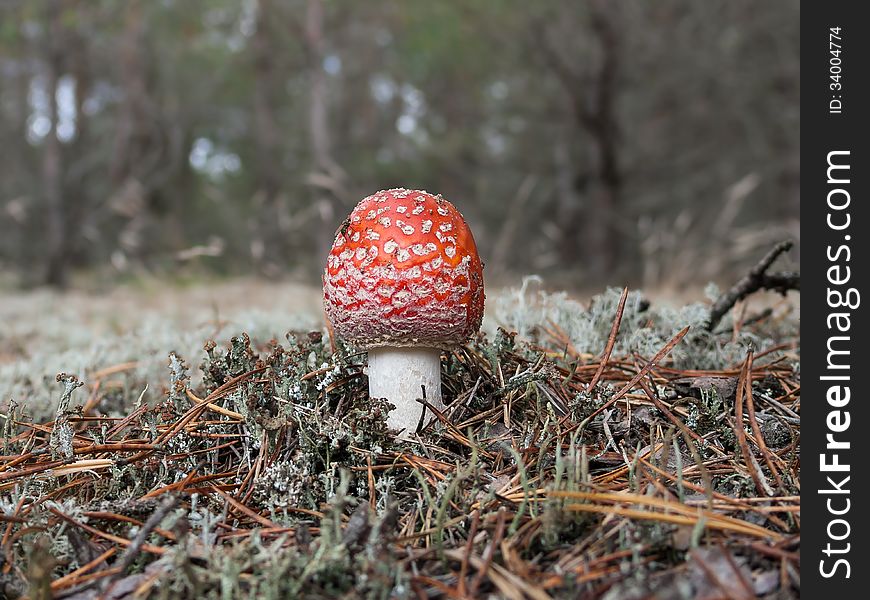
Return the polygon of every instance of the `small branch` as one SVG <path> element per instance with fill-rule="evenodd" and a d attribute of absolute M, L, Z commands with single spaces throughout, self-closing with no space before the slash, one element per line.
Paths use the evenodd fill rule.
<path fill-rule="evenodd" d="M 117 567 L 115 574 L 108 579 L 104 585 L 104 590 L 103 597 L 108 597 L 111 590 L 115 583 L 125 572 L 137 557 L 145 544 L 148 537 L 160 524 L 170 511 L 174 509 L 178 502 L 178 498 L 174 496 L 168 496 L 164 501 L 149 517 L 141 527 L 135 537 L 122 556 Z"/>
<path fill-rule="evenodd" d="M 707 331 L 712 331 L 737 302 L 760 290 L 774 290 L 784 295 L 788 290 L 800 290 L 800 272 L 780 272 L 769 274 L 765 273 L 773 262 L 783 253 L 791 249 L 793 245 L 793 241 L 781 241 L 772 250 L 741 279 L 725 293 L 719 296 L 710 311 L 710 316 L 706 326 Z"/>

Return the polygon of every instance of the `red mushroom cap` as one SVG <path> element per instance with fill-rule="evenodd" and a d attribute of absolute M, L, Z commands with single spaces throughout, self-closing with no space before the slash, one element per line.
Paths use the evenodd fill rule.
<path fill-rule="evenodd" d="M 399 188 L 378 192 L 362 200 L 336 233 L 323 278 L 325 312 L 337 336 L 365 346 L 447 346 L 464 342 L 480 328 L 484 303 L 483 269 L 472 234 L 461 214 L 449 201 L 426 192 Z"/>

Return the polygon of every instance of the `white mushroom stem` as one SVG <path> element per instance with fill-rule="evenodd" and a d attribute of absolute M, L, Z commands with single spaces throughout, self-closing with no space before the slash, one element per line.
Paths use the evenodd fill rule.
<path fill-rule="evenodd" d="M 397 407 L 389 413 L 388 422 L 390 428 L 402 430 L 402 436 L 407 437 L 415 433 L 425 406 L 418 401 L 423 395 L 421 385 L 425 387 L 426 401 L 439 410 L 443 410 L 440 374 L 440 353 L 438 349 L 418 347 L 378 347 L 369 349 L 368 360 L 369 393 L 371 398 L 385 398 Z M 424 425 L 432 420 L 434 414 L 427 409 Z"/>

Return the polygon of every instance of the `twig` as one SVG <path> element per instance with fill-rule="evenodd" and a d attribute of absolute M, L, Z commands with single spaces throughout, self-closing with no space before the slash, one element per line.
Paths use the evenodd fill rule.
<path fill-rule="evenodd" d="M 750 424 L 758 447 L 761 452 L 767 466 L 776 481 L 778 488 L 783 489 L 783 482 L 773 462 L 771 453 L 766 444 L 758 422 L 755 410 L 752 389 L 751 377 L 747 377 L 744 382 L 745 390 L 745 400 Z"/>
<path fill-rule="evenodd" d="M 469 558 L 472 556 L 474 540 L 476 536 L 480 519 L 479 511 L 476 509 L 471 512 L 471 523 L 467 541 L 463 558 L 461 562 L 460 572 L 458 578 L 458 593 L 463 597 L 467 596 L 467 584 L 466 579 L 468 570 Z"/>
<path fill-rule="evenodd" d="M 601 377 L 609 362 L 614 346 L 623 315 L 629 289 L 625 287 L 621 295 L 608 339 L 602 358 L 594 375 L 587 387 L 587 391 L 591 392 Z"/>
<path fill-rule="evenodd" d="M 596 416 L 608 408 L 624 396 L 635 387 L 640 380 L 657 365 L 682 339 L 688 332 L 690 328 L 687 326 L 675 335 L 629 382 L 600 407 L 594 411 L 581 423 L 580 427 L 583 428 Z"/>
<path fill-rule="evenodd" d="M 748 444 L 743 422 L 744 410 L 744 399 L 746 393 L 751 393 L 751 377 L 753 356 L 751 351 L 749 351 L 738 382 L 735 401 L 735 418 L 733 426 L 739 447 L 744 458 L 747 467 L 759 494 L 775 495 L 767 482 Z"/>
<path fill-rule="evenodd" d="M 161 522 L 170 511 L 174 509 L 178 502 L 177 496 L 168 496 L 158 508 L 152 513 L 141 527 L 137 534 L 122 556 L 117 567 L 118 571 L 105 582 L 102 597 L 108 597 L 116 581 L 134 561 L 141 551 L 148 537 L 154 529 L 158 527 Z"/>
<path fill-rule="evenodd" d="M 782 272 L 767 274 L 767 270 L 779 255 L 791 249 L 793 245 L 793 241 L 781 241 L 772 250 L 741 279 L 725 293 L 719 296 L 711 308 L 709 318 L 705 328 L 712 332 L 721 320 L 737 302 L 759 290 L 774 290 L 784 294 L 789 290 L 800 290 L 800 274 L 793 272 Z"/>
<path fill-rule="evenodd" d="M 505 528 L 507 514 L 503 507 L 498 509 L 497 523 L 496 528 L 490 543 L 485 551 L 482 563 L 478 568 L 478 572 L 471 584 L 470 593 L 470 597 L 476 597 L 478 589 L 486 575 L 493 558 L 496 549 L 500 543 L 503 537 Z"/>

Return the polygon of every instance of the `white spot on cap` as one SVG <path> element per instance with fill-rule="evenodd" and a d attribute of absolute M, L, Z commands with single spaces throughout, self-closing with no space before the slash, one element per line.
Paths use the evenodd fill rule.
<path fill-rule="evenodd" d="M 389 217 L 383 217 L 379 219 L 379 223 L 384 227 L 390 227 L 391 223 L 391 221 Z"/>
<path fill-rule="evenodd" d="M 360 232 L 358 231 L 356 231 L 352 237 L 352 239 L 354 242 L 358 242 L 360 238 Z"/>
<path fill-rule="evenodd" d="M 445 216 L 449 215 L 449 210 L 445 207 L 442 206 L 437 209 L 437 211 L 440 215 Z"/>
<path fill-rule="evenodd" d="M 404 248 L 400 248 L 396 254 L 396 260 L 399 262 L 404 262 L 408 260 L 411 256 L 408 250 Z"/>
<path fill-rule="evenodd" d="M 401 205 L 395 208 L 396 212 L 404 214 L 407 210 L 407 207 L 403 205 Z"/>
<path fill-rule="evenodd" d="M 421 224 L 421 232 L 424 233 L 429 233 L 431 230 L 433 224 L 431 220 L 424 220 Z"/>
<path fill-rule="evenodd" d="M 361 247 L 358 247 L 356 251 L 356 259 L 361 261 L 365 258 L 366 254 L 366 249 Z"/>
<path fill-rule="evenodd" d="M 397 219 L 396 222 L 397 227 L 399 227 L 405 235 L 412 235 L 416 230 L 409 224 L 403 221 Z"/>
<path fill-rule="evenodd" d="M 452 223 L 447 222 L 440 224 L 439 229 L 444 232 L 448 232 L 453 229 L 452 228 Z"/>
<path fill-rule="evenodd" d="M 456 248 L 453 246 L 449 246 L 445 247 L 444 252 L 447 256 L 451 258 L 455 256 L 456 252 Z"/>
<path fill-rule="evenodd" d="M 424 256 L 433 252 L 437 249 L 434 243 L 429 242 L 425 245 L 418 243 L 411 246 L 411 249 L 413 253 L 419 256 Z"/>
<path fill-rule="evenodd" d="M 424 207 L 421 205 L 417 205 L 412 211 L 413 216 L 414 215 L 418 215 L 420 214 L 424 211 Z"/>
<path fill-rule="evenodd" d="M 386 253 L 391 254 L 397 249 L 398 245 L 393 239 L 387 241 L 383 244 L 383 248 Z"/>
<path fill-rule="evenodd" d="M 377 232 L 373 230 L 370 229 L 366 231 L 366 239 L 371 240 L 379 240 L 381 235 Z"/>

